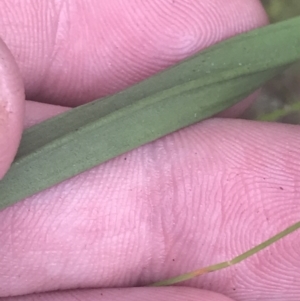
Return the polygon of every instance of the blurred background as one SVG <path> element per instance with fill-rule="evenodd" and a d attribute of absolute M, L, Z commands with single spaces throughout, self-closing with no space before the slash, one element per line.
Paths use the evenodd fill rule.
<path fill-rule="evenodd" d="M 255 103 L 243 114 L 242 118 L 269 121 L 275 121 L 293 124 L 300 124 L 300 61 L 284 73 L 267 83 L 263 88 L 259 97 Z M 300 15 L 300 0 L 261 0 L 269 16 L 270 22 L 277 22 Z M 300 27 L 299 29 L 299 36 L 300 34 Z"/>

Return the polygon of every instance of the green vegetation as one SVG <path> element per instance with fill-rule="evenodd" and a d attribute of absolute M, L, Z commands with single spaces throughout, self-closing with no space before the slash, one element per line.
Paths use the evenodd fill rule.
<path fill-rule="evenodd" d="M 285 20 L 300 15 L 300 1 L 298 0 L 261 0 L 269 16 L 271 22 L 276 22 Z"/>
<path fill-rule="evenodd" d="M 300 62 L 294 64 L 294 66 L 270 81 L 265 85 L 259 98 L 245 113 L 242 117 L 249 119 L 252 119 L 266 121 L 274 121 L 295 124 L 300 124 Z M 282 21 L 296 16 L 300 16 L 300 0 L 261 0 L 269 16 L 269 18 L 272 23 Z"/>

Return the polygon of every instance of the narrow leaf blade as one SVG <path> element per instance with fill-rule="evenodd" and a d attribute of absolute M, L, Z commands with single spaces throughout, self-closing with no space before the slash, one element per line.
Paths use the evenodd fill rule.
<path fill-rule="evenodd" d="M 0 209 L 43 190 L 119 155 L 177 130 L 205 119 L 236 103 L 248 95 L 300 57 L 300 17 L 291 20 L 268 26 L 228 40 L 188 59 L 183 62 L 115 95 L 81 106 L 26 130 L 23 136 L 18 153 L 9 171 L 0 183 Z"/>

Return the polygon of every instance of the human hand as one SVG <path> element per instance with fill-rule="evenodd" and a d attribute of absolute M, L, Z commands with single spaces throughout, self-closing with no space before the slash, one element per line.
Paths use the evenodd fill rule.
<path fill-rule="evenodd" d="M 299 150 L 299 135 L 297 126 L 258 123 L 229 119 L 211 119 L 158 140 L 84 173 L 0 212 L 0 297 L 38 293 L 60 290 L 59 292 L 2 299 L 7 300 L 109 300 L 228 300 L 298 300 L 300 296 L 300 236 L 297 232 L 237 266 L 203 276 L 185 283 L 185 287 L 155 288 L 115 288 L 141 286 L 231 258 L 261 242 L 297 221 L 300 191 Z M 265 24 L 265 15 L 258 1 L 229 0 L 175 1 L 91 1 L 21 1 L 0 1 L 0 35 L 13 54 L 25 83 L 27 98 L 25 122 L 27 126 L 64 111 L 68 108 L 122 89 L 222 39 Z M 22 127 L 22 81 L 2 45 L 1 48 L 9 64 L 1 62 L 2 81 L 7 89 L 0 89 L 1 97 L 11 102 L 1 112 L 1 170 L 4 174 L 17 147 Z M 235 117 L 247 101 L 225 113 Z M 9 109 L 13 114 L 5 114 Z"/>

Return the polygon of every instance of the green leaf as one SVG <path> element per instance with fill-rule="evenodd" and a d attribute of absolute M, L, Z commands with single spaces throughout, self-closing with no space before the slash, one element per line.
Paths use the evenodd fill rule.
<path fill-rule="evenodd" d="M 0 183 L 0 209 L 43 190 L 119 155 L 172 132 L 207 118 L 231 106 L 255 90 L 300 57 L 300 17 L 258 29 L 231 39 L 214 46 L 124 91 L 79 107 L 28 129 L 24 133 L 18 153 L 9 171 Z"/>

